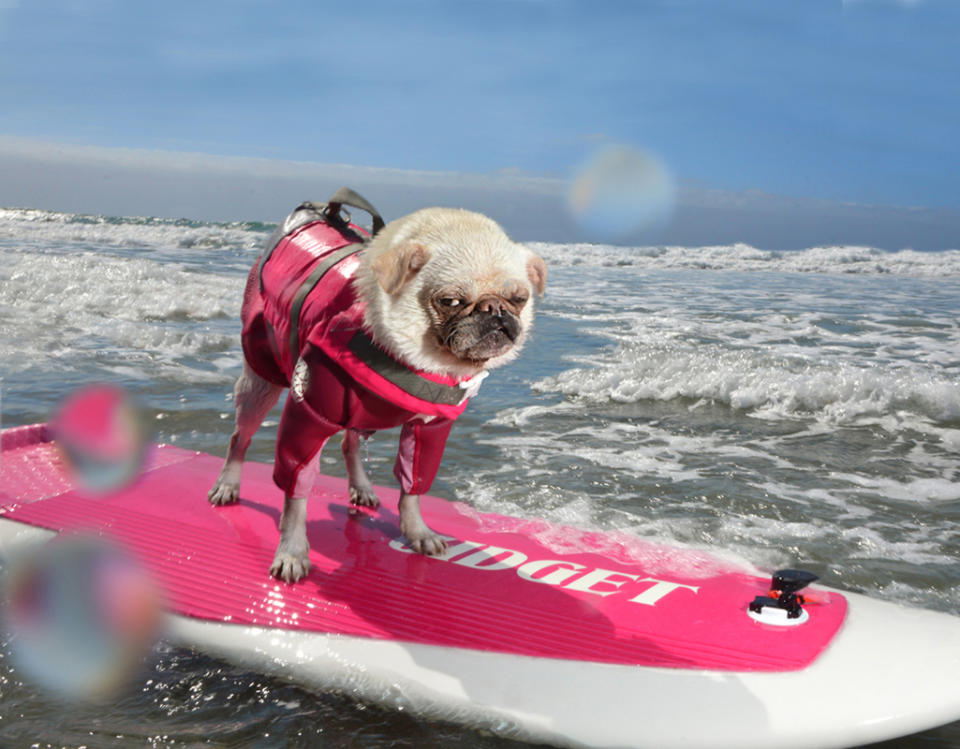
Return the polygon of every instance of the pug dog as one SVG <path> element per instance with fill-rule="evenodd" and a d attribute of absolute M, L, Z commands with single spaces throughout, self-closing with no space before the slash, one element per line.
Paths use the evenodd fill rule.
<path fill-rule="evenodd" d="M 253 435 L 284 389 L 289 389 L 278 432 L 273 479 L 284 492 L 284 508 L 279 525 L 280 541 L 269 573 L 282 580 L 295 583 L 310 571 L 305 502 L 318 472 L 318 454 L 329 437 L 341 430 L 350 502 L 375 509 L 381 502 L 363 468 L 360 441 L 376 430 L 401 426 L 400 444 L 394 472 L 400 483 L 399 527 L 412 549 L 426 555 L 442 555 L 447 542 L 427 525 L 420 512 L 419 495 L 428 491 L 437 471 L 450 427 L 489 370 L 513 360 L 524 346 L 533 322 L 535 297 L 543 296 L 547 273 L 544 261 L 530 250 L 510 240 L 498 224 L 486 216 L 461 209 L 427 208 L 390 222 L 369 241 L 358 242 L 358 227 L 336 220 L 300 218 L 251 271 L 242 308 L 244 369 L 235 387 L 236 427 L 229 441 L 225 463 L 207 498 L 216 506 L 238 501 L 242 462 Z"/>

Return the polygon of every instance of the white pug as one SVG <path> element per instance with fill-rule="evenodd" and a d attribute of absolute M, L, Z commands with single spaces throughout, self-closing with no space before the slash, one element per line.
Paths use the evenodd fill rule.
<path fill-rule="evenodd" d="M 274 479 L 285 493 L 280 540 L 270 574 L 289 582 L 309 573 L 306 498 L 317 475 L 319 450 L 332 434 L 345 429 L 343 444 L 351 502 L 374 507 L 380 503 L 364 470 L 358 449 L 360 438 L 378 429 L 402 426 L 395 476 L 400 480 L 399 527 L 413 549 L 428 555 L 444 553 L 446 542 L 424 523 L 418 497 L 427 491 L 438 468 L 449 429 L 488 370 L 514 359 L 523 345 L 533 322 L 533 296 L 543 294 L 547 270 L 542 258 L 512 241 L 491 218 L 463 210 L 430 207 L 391 222 L 365 244 L 348 245 L 361 238 L 339 218 L 338 203 L 335 215 L 294 212 L 286 223 L 294 228 L 279 239 L 251 272 L 244 301 L 244 370 L 235 388 L 237 424 L 230 441 L 225 464 L 208 497 L 215 506 L 238 500 L 241 465 L 253 434 L 286 386 L 290 388 L 278 434 Z"/>

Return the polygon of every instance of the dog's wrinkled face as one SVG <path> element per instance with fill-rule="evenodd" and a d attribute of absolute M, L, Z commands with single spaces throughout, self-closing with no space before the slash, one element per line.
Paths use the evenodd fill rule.
<path fill-rule="evenodd" d="M 464 283 L 441 288 L 428 295 L 429 308 L 439 343 L 459 359 L 483 364 L 510 351 L 524 332 L 521 316 L 530 296 L 528 285 L 508 280 L 500 290 L 480 294 L 475 283 Z"/>
<path fill-rule="evenodd" d="M 510 241 L 497 224 L 483 215 L 460 210 L 434 208 L 417 212 L 391 223 L 371 242 L 364 255 L 357 277 L 357 289 L 368 305 L 365 321 L 376 341 L 391 353 L 415 368 L 466 377 L 509 361 L 519 353 L 533 320 L 533 296 L 542 294 L 546 278 L 546 264 L 531 251 Z"/>

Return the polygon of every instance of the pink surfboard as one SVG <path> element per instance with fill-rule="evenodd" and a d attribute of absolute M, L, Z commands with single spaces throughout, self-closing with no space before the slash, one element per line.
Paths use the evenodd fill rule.
<path fill-rule="evenodd" d="M 812 664 L 841 626 L 847 606 L 843 595 L 823 592 L 808 609 L 814 615 L 801 627 L 784 627 L 759 623 L 746 614 L 749 602 L 768 591 L 771 579 L 749 576 L 692 552 L 636 542 L 616 548 L 604 535 L 469 510 L 467 506 L 432 497 L 421 499 L 427 524 L 450 539 L 448 552 L 441 560 L 412 553 L 400 537 L 397 518 L 388 501 L 376 513 L 358 512 L 348 504 L 345 480 L 321 476 L 310 499 L 308 521 L 312 569 L 305 581 L 281 584 L 267 573 L 278 541 L 277 525 L 284 501 L 266 464 L 247 463 L 238 504 L 213 508 L 204 496 L 223 465 L 220 459 L 168 445 L 157 447 L 148 469 L 134 486 L 104 497 L 92 496 L 75 489 L 56 449 L 41 429 L 6 433 L 4 446 L 24 442 L 21 448 L 4 449 L 1 493 L 3 517 L 56 531 L 90 531 L 107 536 L 133 551 L 155 576 L 173 612 L 206 620 L 624 665 L 745 671 L 788 671 Z M 384 500 L 397 491 L 380 488 Z"/>
<path fill-rule="evenodd" d="M 78 490 L 43 424 L 3 431 L 0 461 L 0 517 L 6 527 L 27 525 L 55 532 L 91 532 L 117 541 L 139 558 L 161 587 L 171 616 L 193 633 L 204 624 L 217 625 L 217 632 L 257 633 L 259 648 L 269 633 L 288 643 L 322 642 L 324 658 L 338 647 L 385 655 L 357 665 L 368 670 L 396 659 L 397 653 L 445 654 L 449 663 L 525 664 L 516 679 L 539 679 L 547 695 L 563 680 L 567 702 L 595 702 L 597 690 L 610 696 L 627 686 L 656 692 L 645 696 L 655 702 L 689 681 L 675 698 L 696 706 L 695 679 L 735 681 L 742 692 L 744 679 L 765 680 L 820 672 L 846 631 L 856 597 L 812 585 L 800 620 L 769 620 L 751 615 L 749 604 L 770 589 L 770 578 L 753 575 L 703 552 L 476 511 L 465 505 L 427 496 L 421 502 L 427 524 L 450 539 L 448 552 L 440 559 L 410 552 L 399 533 L 395 508 L 396 489 L 378 488 L 384 507 L 371 513 L 350 507 L 344 480 L 321 476 L 310 498 L 308 524 L 312 568 L 308 577 L 292 585 L 275 580 L 268 571 L 277 544 L 282 495 L 272 482 L 270 465 L 245 464 L 239 503 L 223 507 L 210 506 L 205 495 L 220 470 L 222 459 L 164 444 L 153 449 L 146 472 L 130 487 L 102 497 Z M 564 728 L 564 715 L 532 720 L 512 717 L 508 734 L 591 743 L 613 730 L 608 725 L 587 729 Z M 452 697 L 411 667 L 409 690 L 424 696 L 422 712 L 444 712 Z M 454 696 L 478 709 L 470 720 L 482 723 L 520 708 L 517 699 L 474 698 Z M 622 745 L 670 746 L 668 727 L 636 727 L 627 734 L 610 734 Z M 960 666 L 960 628 L 952 617 L 933 615 L 949 621 L 951 656 Z M 713 746 L 728 729 L 717 728 L 678 746 Z M 244 648 L 212 639 L 214 651 L 225 655 Z M 337 685 L 306 668 L 307 683 Z M 290 661 L 284 675 L 297 679 L 298 666 Z M 541 674 L 546 663 L 565 676 Z M 960 717 L 960 700 L 953 698 L 949 707 Z M 865 729 L 875 716 L 853 719 Z M 589 699 L 576 691 L 577 682 L 590 691 Z M 766 735 L 743 726 L 743 736 Z M 577 725 L 596 725 L 584 717 Z"/>

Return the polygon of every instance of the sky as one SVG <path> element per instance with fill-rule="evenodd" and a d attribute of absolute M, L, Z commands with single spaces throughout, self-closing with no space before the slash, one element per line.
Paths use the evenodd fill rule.
<path fill-rule="evenodd" d="M 720 244 L 743 242 L 774 250 L 826 244 L 864 244 L 890 249 L 960 249 L 960 4 L 953 0 L 591 0 L 453 0 L 346 3 L 168 0 L 162 4 L 125 0 L 0 0 L 0 205 L 114 215 L 161 215 L 201 219 L 277 221 L 303 198 L 322 199 L 342 183 L 360 189 L 389 218 L 428 204 L 458 205 L 490 213 L 520 240 L 595 241 L 596 228 L 579 223 L 566 207 L 570 185 L 594 153 L 624 146 L 655 159 L 672 182 L 674 200 L 659 219 L 615 238 L 619 243 Z"/>

